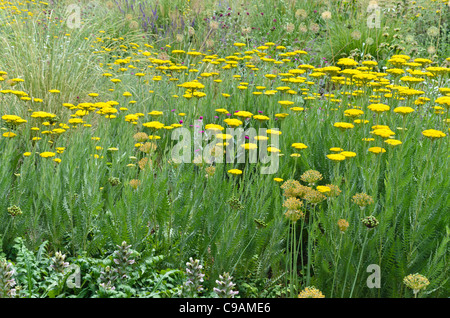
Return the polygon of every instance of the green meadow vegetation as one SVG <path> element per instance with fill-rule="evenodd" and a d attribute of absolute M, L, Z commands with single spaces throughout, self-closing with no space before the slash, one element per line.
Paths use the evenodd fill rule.
<path fill-rule="evenodd" d="M 227 1 L 212 0 L 0 1 L 0 274 L 0 298 L 181 298 L 185 297 L 298 298 L 438 298 L 450 296 L 448 255 L 450 235 L 449 127 L 450 87 L 450 7 L 448 0 L 384 1 L 333 0 Z M 263 169 L 271 164 L 276 168 L 266 174 Z"/>

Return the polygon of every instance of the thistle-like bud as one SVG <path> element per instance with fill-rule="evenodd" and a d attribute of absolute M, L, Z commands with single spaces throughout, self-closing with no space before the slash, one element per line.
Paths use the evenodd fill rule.
<path fill-rule="evenodd" d="M 119 178 L 115 177 L 110 177 L 109 176 L 108 181 L 112 186 L 116 186 L 120 184 L 121 183 Z"/>
<path fill-rule="evenodd" d="M 127 274 L 129 270 L 129 265 L 131 265 L 135 263 L 135 259 L 130 259 L 130 254 L 131 256 L 132 252 L 130 249 L 131 245 L 127 245 L 127 244 L 124 240 L 122 243 L 114 253 L 114 258 L 113 260 L 116 266 L 115 267 L 115 271 L 119 276 L 120 280 L 128 277 Z"/>
<path fill-rule="evenodd" d="M 224 273 L 223 275 L 219 275 L 220 280 L 216 280 L 217 285 L 218 286 L 213 288 L 214 292 L 218 295 L 219 298 L 234 298 L 235 295 L 239 293 L 238 291 L 234 291 L 233 289 L 236 284 L 233 283 L 232 280 L 233 277 L 228 274 L 230 273 Z"/>
<path fill-rule="evenodd" d="M 182 292 L 186 297 L 194 297 L 198 295 L 203 289 L 202 283 L 204 282 L 203 277 L 206 275 L 202 272 L 203 268 L 198 259 L 194 260 L 191 256 L 188 263 L 187 261 L 186 265 L 186 273 L 188 278 L 183 287 Z"/>
<path fill-rule="evenodd" d="M 14 273 L 14 269 L 12 268 L 12 264 L 3 259 L 1 260 L 0 261 L 0 298 L 14 298 L 16 295 L 16 289 L 15 291 L 14 287 L 16 284 L 15 279 L 12 277 Z"/>
<path fill-rule="evenodd" d="M 237 197 L 234 196 L 227 200 L 227 202 L 233 210 L 242 210 L 244 207 L 241 202 Z"/>
<path fill-rule="evenodd" d="M 379 223 L 379 221 L 373 216 L 367 216 L 361 220 L 364 225 L 368 228 L 371 229 L 376 227 Z"/>
<path fill-rule="evenodd" d="M 66 255 L 58 251 L 58 252 L 55 253 L 55 257 L 52 258 L 52 262 L 51 266 L 55 271 L 59 273 L 63 273 L 65 268 L 69 266 L 69 262 L 65 262 Z"/>
<path fill-rule="evenodd" d="M 22 213 L 21 209 L 15 205 L 14 205 L 10 207 L 9 206 L 7 210 L 9 214 L 13 217 L 15 217 L 21 215 Z"/>

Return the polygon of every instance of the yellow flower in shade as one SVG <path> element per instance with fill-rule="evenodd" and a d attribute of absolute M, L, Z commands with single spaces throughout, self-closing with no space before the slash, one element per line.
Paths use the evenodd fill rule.
<path fill-rule="evenodd" d="M 422 133 L 424 136 L 429 138 L 433 140 L 435 139 L 442 138 L 446 136 L 446 134 L 441 131 L 433 129 L 427 129 L 429 130 L 424 130 Z"/>
<path fill-rule="evenodd" d="M 374 201 L 373 198 L 365 193 L 356 193 L 352 198 L 352 202 L 359 206 L 362 209 L 371 204 L 373 204 Z"/>
<path fill-rule="evenodd" d="M 230 169 L 232 170 L 228 170 L 228 173 L 235 175 L 239 175 L 242 174 L 242 170 L 236 169 Z"/>
<path fill-rule="evenodd" d="M 349 224 L 345 219 L 341 219 L 339 220 L 338 220 L 337 224 L 339 228 L 340 232 L 344 234 L 349 226 Z"/>
<path fill-rule="evenodd" d="M 47 158 L 54 157 L 55 155 L 55 153 L 51 152 L 42 152 L 44 153 L 40 153 L 40 156 L 43 158 Z"/>
<path fill-rule="evenodd" d="M 325 297 L 322 292 L 314 287 L 307 287 L 303 290 L 302 290 L 298 296 L 298 298 L 325 298 Z"/>
<path fill-rule="evenodd" d="M 310 170 L 305 171 L 301 176 L 301 180 L 307 183 L 309 183 L 309 185 L 315 184 L 317 182 L 323 179 L 323 177 L 321 173 L 319 171 L 310 169 Z"/>

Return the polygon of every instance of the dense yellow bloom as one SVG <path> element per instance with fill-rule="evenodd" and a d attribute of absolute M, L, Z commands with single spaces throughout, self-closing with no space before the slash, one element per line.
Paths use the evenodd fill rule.
<path fill-rule="evenodd" d="M 425 130 L 421 133 L 426 137 L 427 137 L 431 139 L 435 139 L 442 138 L 446 136 L 446 134 L 441 131 L 433 129 L 427 129 L 429 130 Z"/>
<path fill-rule="evenodd" d="M 143 124 L 143 126 L 149 128 L 158 130 L 159 129 L 163 128 L 165 126 L 164 124 L 159 122 L 160 121 L 151 121 L 153 122 L 148 122 Z"/>
<path fill-rule="evenodd" d="M 368 106 L 369 109 L 377 113 L 380 113 L 391 110 L 390 109 L 390 107 L 388 105 L 382 104 L 372 104 Z"/>
<path fill-rule="evenodd" d="M 384 148 L 380 147 L 372 147 L 368 149 L 370 153 L 371 152 L 375 154 L 383 153 L 387 151 Z"/>
<path fill-rule="evenodd" d="M 414 109 L 410 107 L 404 106 L 402 107 L 397 107 L 393 110 L 394 112 L 399 114 L 404 115 L 414 112 Z"/>
<path fill-rule="evenodd" d="M 242 170 L 236 169 L 230 169 L 232 170 L 228 170 L 228 173 L 235 175 L 239 175 L 242 174 Z"/>
<path fill-rule="evenodd" d="M 342 161 L 346 159 L 346 157 L 344 155 L 340 154 L 330 154 L 326 156 L 328 157 L 327 158 L 333 161 Z"/>
<path fill-rule="evenodd" d="M 40 155 L 43 159 L 44 158 L 54 157 L 56 154 L 52 152 L 42 152 L 44 153 L 40 153 Z"/>

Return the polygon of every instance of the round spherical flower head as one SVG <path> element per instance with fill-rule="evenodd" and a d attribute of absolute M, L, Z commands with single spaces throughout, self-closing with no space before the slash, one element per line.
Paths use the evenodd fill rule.
<path fill-rule="evenodd" d="M 411 274 L 405 277 L 404 277 L 403 281 L 405 285 L 409 288 L 413 289 L 414 294 L 416 294 L 421 290 L 426 288 L 430 283 L 428 279 L 424 276 L 417 273 L 415 274 Z"/>
<path fill-rule="evenodd" d="M 427 129 L 429 130 L 425 130 L 421 133 L 426 137 L 427 137 L 431 139 L 435 139 L 442 138 L 446 136 L 446 134 L 441 131 L 433 129 Z"/>
<path fill-rule="evenodd" d="M 369 229 L 376 228 L 374 227 L 378 226 L 379 222 L 374 216 L 368 216 L 364 218 L 360 221 Z"/>
<path fill-rule="evenodd" d="M 312 184 L 317 182 L 323 179 L 323 178 L 322 174 L 318 171 L 310 169 L 310 170 L 305 171 L 301 176 L 301 180 L 310 184 Z"/>
<path fill-rule="evenodd" d="M 374 202 L 373 198 L 365 193 L 356 193 L 352 198 L 352 202 L 358 205 L 358 206 L 363 207 L 367 206 L 373 203 Z"/>
<path fill-rule="evenodd" d="M 321 192 L 317 190 L 311 189 L 311 190 L 306 192 L 304 198 L 305 200 L 314 205 L 319 203 L 325 200 L 326 198 L 326 196 Z"/>
<path fill-rule="evenodd" d="M 349 227 L 349 223 L 344 219 L 339 219 L 341 220 L 338 220 L 337 224 L 341 233 L 345 233 L 348 227 Z"/>
<path fill-rule="evenodd" d="M 55 153 L 51 152 L 42 152 L 44 153 L 40 153 L 40 156 L 43 158 L 47 158 L 56 156 L 55 155 Z"/>
<path fill-rule="evenodd" d="M 311 287 L 307 287 L 303 290 L 302 290 L 298 296 L 298 298 L 325 298 L 325 297 L 321 291 L 316 288 L 312 286 Z"/>
<path fill-rule="evenodd" d="M 239 175 L 242 174 L 242 170 L 236 169 L 230 169 L 232 170 L 228 170 L 228 173 L 235 175 Z"/>

